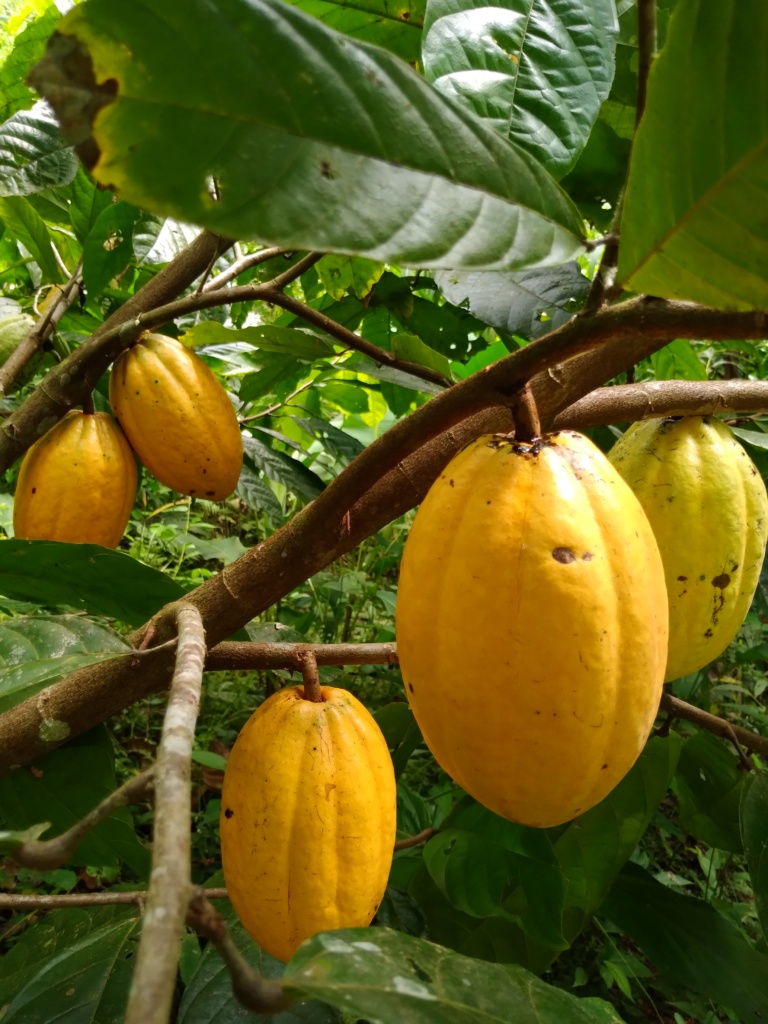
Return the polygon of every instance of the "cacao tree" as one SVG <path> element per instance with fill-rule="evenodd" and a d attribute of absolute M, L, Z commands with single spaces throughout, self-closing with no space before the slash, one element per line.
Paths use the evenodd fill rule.
<path fill-rule="evenodd" d="M 768 6 L 758 0 L 501 0 L 487 7 L 457 0 L 82 0 L 0 1 L 0 528 L 0 1021 L 233 1023 L 263 1012 L 282 1022 L 764 1021 L 768 1012 L 768 665 L 768 583 L 759 570 L 765 539 L 760 478 L 768 476 Z M 552 809 L 551 780 L 584 771 L 570 731 L 552 720 L 572 675 L 549 674 L 537 724 L 519 730 L 545 752 L 513 758 L 498 741 L 491 793 L 513 773 L 529 783 L 530 825 L 496 814 L 464 790 L 423 720 L 433 706 L 457 734 L 505 720 L 513 686 L 492 690 L 475 669 L 497 664 L 484 626 L 510 613 L 501 596 L 507 562 L 494 564 L 496 585 L 473 589 L 449 636 L 467 714 L 450 704 L 436 648 L 452 576 L 403 575 L 403 668 L 435 684 L 421 705 L 400 673 L 394 620 L 401 558 L 415 510 L 457 454 L 484 434 L 526 454 L 553 431 L 580 432 L 606 454 L 632 423 L 664 417 L 667 426 L 634 428 L 611 456 L 617 469 L 650 451 L 664 470 L 634 474 L 666 565 L 638 636 L 662 683 L 668 593 L 672 636 L 682 593 L 703 593 L 713 628 L 697 632 L 695 659 L 672 661 L 653 723 L 616 722 L 623 762 L 587 808 Z M 370 928 L 329 928 L 269 955 L 237 919 L 222 876 L 219 821 L 300 796 L 320 820 L 335 784 L 302 760 L 254 801 L 243 745 L 227 777 L 228 752 L 255 708 L 290 684 L 315 703 L 323 687 L 353 690 L 384 734 L 397 782 L 397 833 L 387 887 Z M 420 544 L 494 562 L 484 517 L 444 526 L 453 477 L 434 490 Z M 576 590 L 581 619 L 598 633 L 609 613 L 628 637 L 632 568 Z M 362 866 L 328 842 L 291 830 L 276 848 L 330 885 Z M 656 521 L 679 497 L 663 489 L 682 434 L 704 423 L 710 440 L 672 528 Z M 531 606 L 539 647 L 564 645 L 573 621 L 542 598 Z M 385 783 L 359 769 L 357 787 L 390 831 Z M 594 552 L 555 548 L 556 566 L 583 570 Z M 643 559 L 627 518 L 617 559 Z M 564 493 L 545 496 L 564 521 L 582 516 Z M 733 539 L 745 556 L 712 566 L 710 557 Z M 242 843 L 232 856 L 242 867 L 235 904 L 254 860 Z M 116 462 L 105 463 L 99 423 L 113 440 Z M 359 750 L 355 745 L 343 780 L 354 790 Z M 376 851 L 370 871 L 384 878 L 389 857 Z M 250 905 L 239 913 L 251 932 L 260 928 Z M 141 459 L 137 497 L 129 444 Z M 728 499 L 703 497 L 708 480 Z M 288 730 L 274 740 L 278 766 Z"/>

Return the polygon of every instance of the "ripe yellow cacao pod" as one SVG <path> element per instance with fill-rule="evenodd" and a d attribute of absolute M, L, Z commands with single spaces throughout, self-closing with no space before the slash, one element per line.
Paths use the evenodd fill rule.
<path fill-rule="evenodd" d="M 132 446 L 145 466 L 160 482 L 184 494 L 222 501 L 232 493 L 237 485 L 242 465 L 242 440 L 236 414 L 226 393 L 213 373 L 199 357 L 175 339 L 158 334 L 147 334 L 117 359 L 112 369 L 109 392 L 112 408 Z"/>
<path fill-rule="evenodd" d="M 484 806 L 505 817 L 529 826 L 548 827 L 568 821 L 599 802 L 626 774 L 643 748 L 658 709 L 667 650 L 667 600 L 660 557 L 650 526 L 636 498 L 599 450 L 585 436 L 562 431 L 528 443 L 486 434 L 460 452 L 430 489 L 417 514 L 404 548 L 396 612 L 398 652 L 407 696 L 429 749 L 447 773 Z"/>
<path fill-rule="evenodd" d="M 63 418 L 27 451 L 22 463 L 16 489 L 13 514 L 14 531 L 17 538 L 54 540 L 75 543 L 91 543 L 113 548 L 118 545 L 129 519 L 137 488 L 137 469 L 134 456 L 118 424 L 108 413 L 85 413 L 73 411 Z"/>
<path fill-rule="evenodd" d="M 321 687 L 322 702 L 305 701 L 302 686 L 281 690 L 263 703 L 245 725 L 234 746 L 225 775 L 220 823 L 222 863 L 228 892 L 240 921 L 258 944 L 276 958 L 287 961 L 303 940 L 322 930 L 369 925 L 386 889 L 395 840 L 396 822 L 394 772 L 386 742 L 374 719 L 356 698 L 341 688 Z"/>
<path fill-rule="evenodd" d="M 669 681 L 701 669 L 722 653 L 743 623 L 758 582 L 768 536 L 768 497 L 759 472 L 727 426 L 710 416 L 646 420 L 632 425 L 612 449 L 609 458 L 637 496 L 653 528 L 665 568 L 670 617 L 669 657 L 665 679 Z"/>

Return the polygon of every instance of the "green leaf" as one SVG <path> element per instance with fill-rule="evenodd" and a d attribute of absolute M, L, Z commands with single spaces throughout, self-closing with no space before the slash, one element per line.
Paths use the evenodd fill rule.
<path fill-rule="evenodd" d="M 67 146 L 61 136 L 58 125 L 47 104 L 39 101 L 31 110 L 18 112 L 0 126 L 0 197 L 29 195 L 47 189 L 69 184 L 74 178 L 78 165 L 73 149 Z"/>
<path fill-rule="evenodd" d="M 707 732 L 700 731 L 683 744 L 675 776 L 675 788 L 679 797 L 680 823 L 685 830 L 708 845 L 736 853 L 742 852 L 739 822 L 739 808 L 742 786 L 746 776 L 738 770 L 738 762 L 721 741 Z"/>
<path fill-rule="evenodd" d="M 18 110 L 32 107 L 38 96 L 26 85 L 26 76 L 31 66 L 43 57 L 48 39 L 54 30 L 61 14 L 53 3 L 49 5 L 40 16 L 29 22 L 16 37 L 11 51 L 0 69 L 0 119 L 4 120 Z"/>
<path fill-rule="evenodd" d="M 414 376 L 403 371 L 394 369 L 390 367 L 376 364 L 371 360 L 361 356 L 356 356 L 346 361 L 343 365 L 345 370 L 349 369 L 366 376 L 414 391 L 418 391 L 427 394 L 438 394 L 444 389 L 437 385 Z"/>
<path fill-rule="evenodd" d="M 72 201 L 70 208 L 70 220 L 79 242 L 84 243 L 100 215 L 112 205 L 112 194 L 104 189 L 98 189 L 80 166 L 71 188 Z"/>
<path fill-rule="evenodd" d="M 322 480 L 299 461 L 278 450 L 272 448 L 255 438 L 243 435 L 244 450 L 258 469 L 262 470 L 267 477 L 280 483 L 307 500 L 312 500 L 320 494 L 325 486 Z"/>
<path fill-rule="evenodd" d="M 427 6 L 422 47 L 425 76 L 443 92 L 461 102 L 531 154 L 556 177 L 561 177 L 572 167 L 586 143 L 603 100 L 607 98 L 613 77 L 618 26 L 613 0 L 497 0 L 491 5 L 478 5 L 469 0 L 430 0 Z"/>
<path fill-rule="evenodd" d="M 590 285 L 575 261 L 558 267 L 514 273 L 442 271 L 436 275 L 436 282 L 447 299 L 457 305 L 467 302 L 472 313 L 486 323 L 526 339 L 531 340 L 569 321 L 579 309 Z"/>
<path fill-rule="evenodd" d="M 303 944 L 286 968 L 285 979 L 298 995 L 323 999 L 356 1018 L 362 1017 L 374 1024 L 491 1024 L 498 1021 L 513 1024 L 606 1024 L 622 1020 L 608 1004 L 596 999 L 577 999 L 562 990 L 545 984 L 521 967 L 492 964 L 464 957 L 418 938 L 383 928 L 341 930 L 318 935 Z"/>
<path fill-rule="evenodd" d="M 365 299 L 384 271 L 384 264 L 357 257 L 326 255 L 316 265 L 317 272 L 327 292 L 337 301 L 341 301 L 347 292 L 351 292 L 359 299 Z"/>
<path fill-rule="evenodd" d="M 160 9 L 150 0 L 93 0 L 70 11 L 58 26 L 64 36 L 32 73 L 32 81 L 55 106 L 62 95 L 61 75 L 78 38 L 97 64 L 99 79 L 117 82 L 117 96 L 100 108 L 92 130 L 100 156 L 92 171 L 96 179 L 139 207 L 192 221 L 229 237 L 256 238 L 298 249 L 340 252 L 413 265 L 513 269 L 534 264 L 559 264 L 576 255 L 582 244 L 582 222 L 574 206 L 535 159 L 455 104 L 444 99 L 406 65 L 381 49 L 354 43 L 280 0 L 167 0 Z M 88 123 L 70 112 L 68 120 L 85 137 Z M 206 182 L 213 176 L 220 186 L 217 201 L 211 200 Z M 78 81 L 87 102 L 88 84 Z"/>
<path fill-rule="evenodd" d="M 561 183 L 563 187 L 578 206 L 584 216 L 600 230 L 608 233 L 618 198 L 625 181 L 631 146 L 631 139 L 634 132 L 634 108 L 627 108 L 631 116 L 629 137 L 622 137 L 607 121 L 611 106 L 610 101 L 606 101 L 597 120 L 594 125 L 587 144 L 574 168 Z"/>
<path fill-rule="evenodd" d="M 755 904 L 764 936 L 768 941 L 768 775 L 764 772 L 760 771 L 746 779 L 741 792 L 741 811 L 740 816 L 742 841 L 752 884 Z"/>
<path fill-rule="evenodd" d="M 95 545 L 19 540 L 5 540 L 0 545 L 0 593 L 9 598 L 34 601 L 47 606 L 64 606 L 82 609 L 94 614 L 112 617 L 133 626 L 140 626 L 163 606 L 183 596 L 184 590 L 167 575 L 124 554 Z"/>
<path fill-rule="evenodd" d="M 280 524 L 283 515 L 282 507 L 269 485 L 259 476 L 257 471 L 246 460 L 243 465 L 236 491 L 237 496 L 251 508 L 263 511 L 273 525 Z"/>
<path fill-rule="evenodd" d="M 451 380 L 450 362 L 445 356 L 426 345 L 419 337 L 409 333 L 398 333 L 392 339 L 392 351 L 398 358 L 418 364 L 443 374 L 447 379 Z"/>
<path fill-rule="evenodd" d="M 186 345 L 193 347 L 227 344 L 234 342 L 244 342 L 263 352 L 271 352 L 293 356 L 310 362 L 317 359 L 333 355 L 333 347 L 329 341 L 307 330 L 270 325 L 261 325 L 236 329 L 227 327 L 215 321 L 205 321 L 187 330 L 179 339 Z"/>
<path fill-rule="evenodd" d="M 66 1019 L 73 1024 L 100 1024 L 123 1019 L 134 965 L 135 937 L 140 915 L 136 908 L 90 908 L 88 912 L 66 911 L 53 914 L 70 914 L 67 931 L 55 936 L 60 952 L 45 959 L 34 974 L 14 996 L 3 1017 L 3 1024 L 25 1024 L 62 1019 L 66 1007 Z M 88 915 L 92 920 L 90 928 L 81 924 L 77 913 Z M 49 951 L 40 941 L 43 936 L 36 936 L 40 952 L 44 955 Z M 72 941 L 65 941 L 70 928 L 77 937 Z M 113 910 L 127 913 L 104 913 Z"/>
<path fill-rule="evenodd" d="M 659 380 L 685 379 L 692 380 L 707 380 L 706 368 L 699 359 L 690 342 L 686 340 L 677 339 L 651 355 L 651 363 L 654 373 L 654 377 Z"/>
<path fill-rule="evenodd" d="M 707 902 L 677 893 L 653 879 L 647 872 L 632 863 L 625 867 L 604 904 L 603 910 L 610 920 L 634 940 L 656 969 L 675 981 L 675 988 L 688 987 L 736 1013 L 741 1024 L 764 1024 L 768 983 L 768 957 L 757 953 L 735 927 L 727 921 Z"/>
<path fill-rule="evenodd" d="M 316 438 L 333 458 L 344 463 L 350 461 L 364 450 L 364 445 L 351 435 L 318 417 L 312 417 L 304 418 L 294 417 L 296 423 L 305 431 Z"/>
<path fill-rule="evenodd" d="M 294 356 L 267 353 L 262 360 L 263 364 L 261 369 L 244 375 L 241 380 L 238 396 L 243 403 L 249 403 L 266 396 L 273 395 L 276 385 L 295 375 L 297 364 Z"/>
<path fill-rule="evenodd" d="M 768 301 L 768 78 L 762 72 L 768 35 L 768 7 L 763 0 L 680 0 L 673 15 L 666 44 L 651 70 L 646 109 L 634 144 L 621 229 L 619 279 L 625 288 L 658 296 L 695 300 L 721 308 L 766 308 Z"/>
<path fill-rule="evenodd" d="M 511 882 L 511 855 L 499 845 L 470 833 L 448 828 L 427 842 L 423 852 L 424 862 L 433 880 L 454 906 L 473 917 L 506 916 L 501 904 Z"/>
<path fill-rule="evenodd" d="M 255 1017 L 237 1001 L 232 991 L 232 980 L 228 969 L 213 945 L 209 942 L 202 954 L 193 975 L 187 983 L 176 1020 L 178 1024 L 249 1024 Z M 216 908 L 226 921 L 230 936 L 236 947 L 250 965 L 268 979 L 281 978 L 285 969 L 283 964 L 266 953 L 255 944 L 238 920 L 228 901 L 216 901 Z M 276 1024 L 341 1024 L 340 1014 L 332 1007 L 316 1002 L 305 1002 L 268 1018 Z"/>
<path fill-rule="evenodd" d="M 108 285 L 112 278 L 124 270 L 132 256 L 132 239 L 133 227 L 139 215 L 139 211 L 134 207 L 126 203 L 111 203 L 97 217 L 83 245 L 83 277 L 88 296 L 92 300 L 98 297 Z"/>
<path fill-rule="evenodd" d="M 423 24 L 426 0 L 403 0 L 399 4 L 389 0 L 304 0 L 290 0 L 295 6 L 323 22 L 329 27 L 357 39 L 384 47 L 410 63 L 420 60 L 421 31 Z"/>
<path fill-rule="evenodd" d="M 330 381 L 322 384 L 320 392 L 324 398 L 340 407 L 347 412 L 355 414 L 365 413 L 369 411 L 369 401 L 367 393 L 364 388 L 356 383 L 341 381 Z"/>
<path fill-rule="evenodd" d="M 395 778 L 399 779 L 412 753 L 423 740 L 411 708 L 405 702 L 393 702 L 377 710 L 373 716 L 383 733 L 392 756 Z"/>
<path fill-rule="evenodd" d="M 761 449 L 768 449 L 768 434 L 761 431 L 754 431 L 735 427 L 731 427 L 733 433 L 748 444 Z"/>
<path fill-rule="evenodd" d="M 47 283 L 62 281 L 62 275 L 55 258 L 48 230 L 42 218 L 24 197 L 12 196 L 0 199 L 0 218 L 15 237 L 28 251 L 39 267 Z"/>
<path fill-rule="evenodd" d="M 67 909 L 53 911 L 25 928 L 14 945 L 4 953 L 3 969 L 0 973 L 0 1006 L 6 1007 L 18 993 L 20 997 L 27 985 L 31 982 L 53 962 L 90 935 L 123 921 L 137 920 L 137 908 L 128 906 L 104 906 L 85 909 Z M 36 1021 L 45 1020 L 57 1016 L 58 1007 L 38 1017 Z M 16 1024 L 25 1024 L 25 1018 L 21 1016 Z"/>
<path fill-rule="evenodd" d="M 42 821 L 49 821 L 52 829 L 44 838 L 60 834 L 72 826 L 117 788 L 114 766 L 114 750 L 106 727 L 100 726 L 36 760 L 30 768 L 19 768 L 0 778 L 0 804 L 5 822 L 13 830 L 26 829 Z M 148 877 L 150 864 L 149 851 L 137 840 L 129 808 L 122 808 L 97 826 L 82 840 L 66 864 L 77 866 L 117 867 L 120 859 L 124 860 L 143 878 Z"/>

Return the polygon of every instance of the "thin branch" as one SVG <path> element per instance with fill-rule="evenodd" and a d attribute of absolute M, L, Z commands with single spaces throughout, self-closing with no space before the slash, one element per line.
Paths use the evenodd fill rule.
<path fill-rule="evenodd" d="M 206 671 L 279 669 L 294 670 L 305 655 L 310 654 L 318 665 L 331 666 L 384 664 L 391 665 L 398 664 L 396 647 L 395 643 L 369 644 L 303 644 L 277 643 L 224 642 L 209 651 L 205 666 Z"/>
<path fill-rule="evenodd" d="M 223 287 L 248 269 L 282 256 L 290 256 L 294 254 L 294 250 L 276 247 L 271 247 L 241 257 L 235 261 L 224 271 L 204 284 L 202 291 L 211 291 Z"/>
<path fill-rule="evenodd" d="M 10 386 L 17 378 L 32 358 L 47 340 L 78 294 L 82 278 L 82 262 L 81 260 L 68 280 L 58 291 L 56 298 L 41 316 L 37 320 L 26 337 L 0 368 L 0 397 L 5 394 Z"/>
<path fill-rule="evenodd" d="M 431 399 L 367 447 L 316 499 L 279 530 L 186 597 L 201 610 L 210 646 L 222 641 L 304 581 L 418 503 L 449 460 L 468 442 L 484 432 L 509 432 L 512 426 L 509 405 L 524 380 L 530 380 L 544 431 L 567 405 L 677 337 L 717 340 L 768 337 L 768 312 L 722 312 L 693 304 L 641 298 L 606 307 L 590 317 L 579 317 Z M 34 696 L 0 715 L 0 772 L 25 764 L 58 744 L 41 736 L 41 720 L 50 716 L 67 724 L 74 737 L 139 699 L 167 688 L 173 662 L 168 650 L 147 651 L 141 674 L 133 671 L 125 658 L 80 670 L 45 691 L 44 706 Z M 133 643 L 139 642 L 145 627 L 134 633 Z"/>
<path fill-rule="evenodd" d="M 431 827 L 425 829 L 416 835 L 397 841 L 394 845 L 395 852 L 416 847 L 427 843 L 433 836 L 437 835 L 440 830 L 436 828 Z"/>
<path fill-rule="evenodd" d="M 250 966 L 239 951 L 229 935 L 226 923 L 208 901 L 206 890 L 199 889 L 190 902 L 187 918 L 188 925 L 210 941 L 220 954 L 231 976 L 233 994 L 243 1006 L 257 1014 L 273 1014 L 286 1010 L 298 1000 L 285 992 L 280 982 L 266 979 Z"/>
<path fill-rule="evenodd" d="M 660 708 L 676 718 L 691 722 L 720 737 L 735 743 L 738 749 L 740 744 L 746 749 L 763 756 L 768 756 L 768 737 L 757 734 L 736 725 L 677 698 L 665 691 L 662 696 Z"/>
<path fill-rule="evenodd" d="M 153 781 L 154 768 L 150 768 L 127 781 L 67 831 L 49 840 L 27 840 L 6 850 L 5 855 L 22 867 L 41 872 L 55 870 L 68 862 L 85 836 L 118 809 L 144 800 Z"/>
<path fill-rule="evenodd" d="M 155 815 L 152 870 L 147 900 L 147 907 L 126 1014 L 126 1024 L 166 1024 L 170 1016 L 185 918 L 192 891 L 190 860 L 191 776 L 191 756 L 198 713 L 205 655 L 205 635 L 199 611 L 185 602 L 179 602 L 176 613 L 178 639 L 176 661 L 155 769 Z"/>
<path fill-rule="evenodd" d="M 267 300 L 290 312 L 333 337 L 347 348 L 363 353 L 379 365 L 389 366 L 425 380 L 442 387 L 449 387 L 454 383 L 440 372 L 407 360 L 400 359 L 390 352 L 364 339 L 319 311 L 286 294 L 277 291 Z"/>
<path fill-rule="evenodd" d="M 29 913 L 41 910 L 110 905 L 136 905 L 144 914 L 148 893 L 146 889 L 136 891 L 109 891 L 96 893 L 44 894 L 22 894 L 0 893 L 0 911 L 4 910 L 20 913 Z M 206 897 L 211 900 L 230 899 L 225 888 L 204 889 Z"/>

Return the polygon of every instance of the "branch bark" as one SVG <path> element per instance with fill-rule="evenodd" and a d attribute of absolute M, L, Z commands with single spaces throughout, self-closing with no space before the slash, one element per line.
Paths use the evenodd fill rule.
<path fill-rule="evenodd" d="M 282 669 L 297 670 L 301 658 L 308 654 L 313 656 L 317 665 L 335 666 L 352 665 L 387 664 L 398 665 L 396 643 L 370 644 L 301 644 L 277 643 L 222 642 L 211 650 L 206 659 L 205 671 Z"/>
<path fill-rule="evenodd" d="M 509 406 L 524 380 L 529 378 L 544 430 L 571 403 L 676 337 L 719 339 L 768 337 L 768 312 L 735 313 L 713 310 L 692 304 L 640 298 L 602 309 L 591 317 L 580 317 L 439 395 L 390 430 L 361 454 L 321 495 L 285 526 L 186 598 L 200 609 L 211 647 L 220 642 L 307 579 L 417 503 L 456 451 L 481 433 L 512 430 Z M 142 655 L 142 674 L 132 671 L 128 658 L 81 670 L 0 716 L 0 772 L 32 760 L 55 745 L 40 738 L 41 697 L 47 716 L 67 723 L 74 737 L 140 698 L 166 688 L 173 662 L 170 649 L 151 650 Z M 144 627 L 133 636 L 134 643 L 140 643 Z"/>
<path fill-rule="evenodd" d="M 223 272 L 206 282 L 202 290 L 204 292 L 216 290 L 223 287 L 247 270 L 277 257 L 294 255 L 292 250 L 276 247 L 271 247 L 241 257 Z"/>
<path fill-rule="evenodd" d="M 155 806 L 153 860 L 145 918 L 126 1013 L 126 1024 L 166 1024 L 170 1017 L 180 948 L 186 915 L 192 893 L 190 858 L 191 778 L 191 757 L 202 682 L 205 654 L 205 636 L 202 621 L 196 608 L 182 601 L 177 607 L 175 618 L 178 635 L 176 662 L 155 769 Z"/>
<path fill-rule="evenodd" d="M 110 905 L 137 905 L 143 914 L 145 908 L 148 894 L 146 889 L 136 891 L 110 891 L 98 893 L 76 893 L 51 895 L 47 894 L 24 894 L 0 893 L 0 911 L 5 910 L 22 913 L 43 910 Z M 229 899 L 226 888 L 205 889 L 205 896 L 210 900 Z"/>
<path fill-rule="evenodd" d="M 719 737 L 733 742 L 734 738 L 746 749 L 764 756 L 768 756 L 768 738 L 732 724 L 726 720 L 714 715 L 671 695 L 664 691 L 659 709 L 666 711 L 675 718 L 685 720 L 695 724 Z"/>

